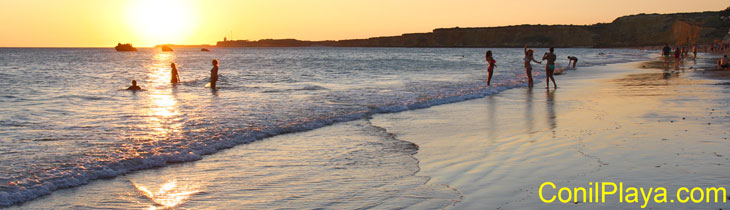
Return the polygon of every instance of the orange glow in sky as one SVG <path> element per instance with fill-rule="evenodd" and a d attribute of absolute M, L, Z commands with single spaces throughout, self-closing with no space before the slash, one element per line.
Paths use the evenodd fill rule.
<path fill-rule="evenodd" d="M 528 24 L 573 24 L 580 25 L 611 21 L 620 16 L 642 13 L 662 13 L 718 11 L 730 6 L 727 1 L 713 0 L 697 0 L 689 2 L 682 0 L 622 0 L 600 1 L 570 0 L 537 1 L 456 0 L 452 1 L 433 0 L 249 0 L 24 0 L 0 0 L 0 47 L 114 47 L 118 42 L 131 43 L 137 46 L 152 46 L 165 43 L 182 44 L 213 44 L 232 32 L 234 39 L 294 38 L 304 40 L 332 40 L 399 35 L 405 33 L 428 32 L 436 28 L 498 26 Z"/>

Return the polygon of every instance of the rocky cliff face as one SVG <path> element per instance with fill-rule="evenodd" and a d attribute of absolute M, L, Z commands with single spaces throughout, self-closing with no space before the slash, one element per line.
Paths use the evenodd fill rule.
<path fill-rule="evenodd" d="M 621 17 L 609 24 L 599 25 L 594 25 L 595 29 L 594 31 L 599 34 L 599 39 L 595 46 L 600 47 L 611 47 L 644 46 L 670 44 L 682 45 L 689 44 L 704 44 L 711 43 L 727 33 L 730 24 L 721 20 L 719 12 L 705 12 L 701 13 L 685 13 L 664 15 L 654 14 L 645 14 Z"/>
<path fill-rule="evenodd" d="M 302 41 L 289 39 L 283 40 L 235 41 L 217 42 L 220 47 L 291 47 L 314 46 L 349 47 L 521 47 L 527 44 L 532 47 L 632 47 L 665 45 L 706 44 L 723 38 L 730 28 L 730 22 L 720 17 L 728 10 L 719 12 L 686 13 L 672 14 L 643 14 L 620 17 L 611 23 L 597 24 L 585 26 L 563 25 L 526 25 L 497 27 L 436 29 L 429 33 L 416 33 L 397 36 L 334 41 Z"/>

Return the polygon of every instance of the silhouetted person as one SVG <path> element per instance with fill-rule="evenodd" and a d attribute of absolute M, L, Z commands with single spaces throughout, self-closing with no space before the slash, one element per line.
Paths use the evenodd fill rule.
<path fill-rule="evenodd" d="M 180 82 L 178 71 L 176 67 L 176 65 L 173 61 L 173 63 L 171 63 L 171 69 L 172 67 L 171 74 L 171 82 L 172 84 L 176 84 Z"/>
<path fill-rule="evenodd" d="M 488 67 L 487 69 L 488 73 L 487 84 L 489 87 L 493 73 L 494 66 L 495 68 L 496 66 L 496 60 L 493 58 L 492 51 L 487 50 L 489 51 L 486 52 L 485 59 L 488 63 Z"/>
<path fill-rule="evenodd" d="M 132 80 L 132 86 L 128 87 L 127 90 L 138 91 L 138 90 L 142 90 L 140 86 L 137 86 L 137 82 L 136 80 Z"/>
<path fill-rule="evenodd" d="M 525 45 L 524 50 L 525 56 L 523 60 L 526 71 L 526 73 L 528 80 L 528 87 L 532 88 L 533 86 L 533 79 L 531 71 L 532 69 L 531 62 L 535 62 L 541 64 L 541 62 L 534 59 L 534 50 L 530 49 L 527 49 L 527 45 Z"/>
<path fill-rule="evenodd" d="M 681 52 L 679 47 L 678 46 L 675 50 L 674 56 L 675 60 L 675 65 L 678 66 L 681 59 Z"/>
<path fill-rule="evenodd" d="M 697 47 L 695 46 L 693 46 L 692 51 L 693 55 L 693 59 L 696 59 L 697 55 Z"/>
<path fill-rule="evenodd" d="M 664 48 L 662 50 L 662 54 L 664 58 L 665 65 L 666 65 L 671 57 L 671 49 L 667 43 Z"/>
<path fill-rule="evenodd" d="M 216 83 L 218 79 L 218 68 L 219 64 L 218 60 L 214 59 L 212 62 L 213 68 L 211 69 L 210 82 L 210 87 L 214 89 L 216 88 Z"/>
<path fill-rule="evenodd" d="M 552 79 L 554 86 L 554 88 L 557 88 L 557 85 L 555 81 L 553 76 L 555 69 L 555 61 L 557 57 L 554 53 L 554 48 L 550 47 L 552 48 L 549 48 L 549 53 L 545 53 L 542 59 L 543 60 L 547 60 L 546 71 L 546 75 L 547 79 L 546 88 L 550 89 L 549 88 L 550 79 L 551 81 Z"/>
<path fill-rule="evenodd" d="M 574 70 L 578 61 L 578 58 L 574 56 L 570 56 L 566 57 L 569 59 L 568 67 L 569 66 L 571 65 L 571 61 L 572 63 L 572 67 Z"/>
<path fill-rule="evenodd" d="M 722 69 L 726 69 L 730 68 L 730 59 L 726 53 L 718 62 L 718 68 Z"/>

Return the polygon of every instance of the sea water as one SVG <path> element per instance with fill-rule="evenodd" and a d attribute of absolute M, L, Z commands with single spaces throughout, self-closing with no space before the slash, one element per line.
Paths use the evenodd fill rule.
<path fill-rule="evenodd" d="M 268 158 L 267 166 L 234 166 L 238 172 L 251 172 L 268 184 L 285 183 L 289 184 L 269 193 L 306 192 L 317 195 L 317 191 L 275 178 L 298 176 L 300 172 L 280 169 L 297 162 L 331 164 L 309 164 L 308 172 L 322 170 L 318 176 L 303 176 L 301 183 L 332 173 L 323 169 L 349 163 L 366 164 L 366 169 L 348 170 L 348 174 L 362 178 L 348 181 L 356 183 L 375 177 L 388 177 L 372 184 L 352 185 L 339 202 L 358 202 L 357 193 L 376 186 L 391 192 L 396 188 L 416 188 L 424 181 L 413 181 L 418 162 L 408 155 L 417 152 L 417 146 L 391 138 L 389 134 L 363 120 L 374 114 L 410 110 L 486 96 L 507 89 L 527 86 L 523 63 L 523 49 L 491 49 L 497 62 L 491 87 L 485 85 L 486 73 L 485 49 L 471 48 L 213 48 L 211 52 L 202 52 L 195 48 L 179 48 L 172 52 L 162 52 L 158 49 L 142 49 L 138 52 L 117 52 L 112 49 L 28 49 L 0 48 L 0 135 L 0 206 L 19 204 L 60 189 L 74 187 L 140 170 L 151 169 L 175 163 L 201 160 L 224 149 L 257 141 L 276 141 L 277 135 L 314 129 L 340 122 L 348 122 L 361 129 L 343 128 L 337 131 L 359 138 L 323 144 L 305 150 L 287 146 L 287 141 L 268 149 L 254 148 L 250 151 L 278 151 L 265 154 L 253 152 L 237 158 Z M 568 54 L 579 58 L 578 67 L 643 60 L 657 53 L 630 49 L 556 49 L 558 68 L 566 68 Z M 208 84 L 212 59 L 220 60 L 218 88 L 214 90 L 204 87 Z M 333 205 L 331 199 L 319 199 L 307 197 L 307 208 Z M 170 85 L 170 65 L 176 62 L 182 84 Z M 544 79 L 544 64 L 532 64 L 536 84 Z M 135 79 L 144 91 L 133 92 L 124 90 Z M 260 205 L 285 207 L 292 204 L 280 201 Z M 431 194 L 418 196 L 442 197 L 443 190 Z M 538 61 L 545 49 L 538 49 L 534 55 Z M 382 193 L 368 196 L 383 196 L 394 196 Z"/>

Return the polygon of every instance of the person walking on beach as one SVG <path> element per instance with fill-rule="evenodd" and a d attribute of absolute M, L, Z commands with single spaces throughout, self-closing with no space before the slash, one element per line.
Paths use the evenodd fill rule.
<path fill-rule="evenodd" d="M 671 57 L 671 49 L 668 44 L 666 44 L 662 51 L 662 54 L 664 58 L 664 62 L 666 66 L 668 62 L 668 61 Z"/>
<path fill-rule="evenodd" d="M 551 79 L 552 80 L 554 85 L 554 88 L 557 88 L 557 85 L 555 81 L 553 76 L 555 69 L 555 61 L 557 57 L 554 53 L 554 48 L 550 47 L 552 48 L 549 48 L 549 52 L 544 54 L 544 55 L 541 60 L 547 60 L 546 70 L 546 74 L 547 78 L 546 88 L 549 89 L 549 85 Z"/>
<path fill-rule="evenodd" d="M 488 69 L 487 67 L 488 75 L 487 82 L 487 86 L 490 86 L 491 79 L 493 75 L 493 70 L 495 66 L 496 68 L 496 61 L 493 57 L 491 49 L 486 52 L 485 60 L 488 62 Z"/>
<path fill-rule="evenodd" d="M 526 70 L 526 74 L 528 79 L 528 87 L 532 88 L 533 86 L 533 76 L 531 72 L 532 70 L 531 62 L 535 62 L 536 63 L 541 64 L 541 62 L 534 59 L 534 50 L 530 49 L 527 49 L 527 45 L 525 45 L 524 50 L 525 56 L 523 60 L 524 60 L 524 65 Z"/>
<path fill-rule="evenodd" d="M 568 67 L 570 67 L 572 61 L 572 68 L 575 69 L 577 61 L 578 61 L 578 58 L 574 56 L 570 56 L 566 57 L 569 59 Z"/>
<path fill-rule="evenodd" d="M 696 59 L 697 55 L 697 47 L 695 46 L 694 45 L 692 51 L 693 55 L 693 59 Z"/>
<path fill-rule="evenodd" d="M 213 59 L 212 62 L 213 67 L 210 72 L 211 72 L 210 79 L 210 86 L 212 89 L 216 89 L 216 83 L 218 79 L 218 71 L 219 63 L 217 59 Z"/>
<path fill-rule="evenodd" d="M 171 63 L 171 69 L 172 67 L 171 74 L 171 82 L 172 84 L 176 84 L 180 82 L 178 71 L 176 67 L 176 65 L 173 61 L 173 63 Z"/>

